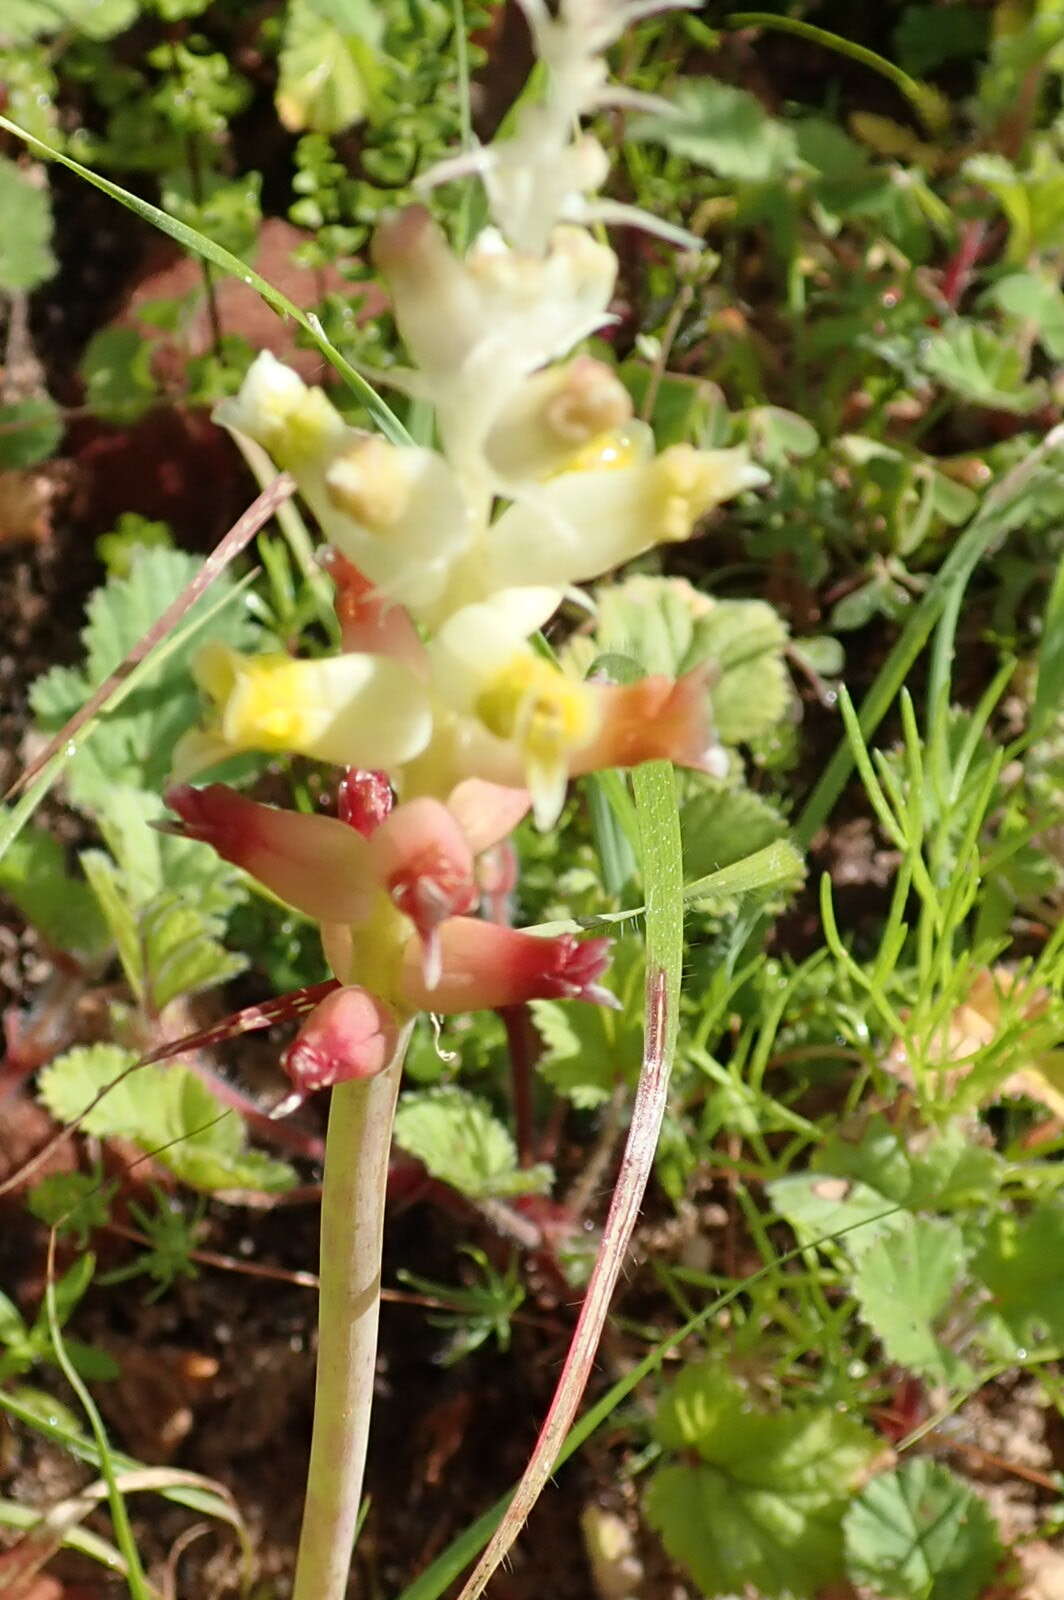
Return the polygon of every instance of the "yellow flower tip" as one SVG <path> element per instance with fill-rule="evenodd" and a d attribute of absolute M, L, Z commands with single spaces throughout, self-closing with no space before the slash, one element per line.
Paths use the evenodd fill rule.
<path fill-rule="evenodd" d="M 656 507 L 655 542 L 680 542 L 687 539 L 698 519 L 724 500 L 748 488 L 761 487 L 768 481 L 768 474 L 751 462 L 743 449 L 703 451 L 688 445 L 674 445 L 665 450 L 653 464 Z"/>
<path fill-rule="evenodd" d="M 298 405 L 292 408 L 279 429 L 270 448 L 279 464 L 296 470 L 320 461 L 334 450 L 345 429 L 343 421 L 321 388 L 306 389 Z"/>
<path fill-rule="evenodd" d="M 406 510 L 410 499 L 410 481 L 403 468 L 399 450 L 382 439 L 368 435 L 356 439 L 331 462 L 326 474 L 326 488 L 330 501 L 339 509 L 371 531 L 384 530 L 398 522 Z"/>
<path fill-rule="evenodd" d="M 238 393 L 215 407 L 214 418 L 219 424 L 243 432 L 264 446 L 279 464 L 296 469 L 319 460 L 335 448 L 345 430 L 342 419 L 320 388 L 309 389 L 297 373 L 267 352 L 262 352 L 251 366 Z"/>
<path fill-rule="evenodd" d="M 243 658 L 236 656 L 234 681 L 222 707 L 222 734 L 233 748 L 272 751 L 298 750 L 306 747 L 314 737 L 320 718 L 318 707 L 307 704 L 303 664 L 282 653 Z"/>
<path fill-rule="evenodd" d="M 192 675 L 198 686 L 219 706 L 223 704 L 234 687 L 243 658 L 230 647 L 217 642 L 206 645 L 198 651 L 192 663 Z"/>
<path fill-rule="evenodd" d="M 641 437 L 634 429 L 616 428 L 598 434 L 588 439 L 584 445 L 567 458 L 562 469 L 565 473 L 613 470 L 632 466 L 642 458 L 644 451 Z"/>
<path fill-rule="evenodd" d="M 537 826 L 545 829 L 554 823 L 563 805 L 571 753 L 588 743 L 598 729 L 598 713 L 595 698 L 586 686 L 568 678 L 550 663 L 530 653 L 520 653 L 494 675 L 476 699 L 474 710 L 481 721 L 496 737 L 514 743 L 521 753 Z"/>

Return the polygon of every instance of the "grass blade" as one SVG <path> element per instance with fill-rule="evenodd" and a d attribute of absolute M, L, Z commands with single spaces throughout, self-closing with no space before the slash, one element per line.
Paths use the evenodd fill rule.
<path fill-rule="evenodd" d="M 643 1061 L 628 1137 L 596 1261 L 559 1382 L 528 1465 L 481 1559 L 458 1600 L 477 1600 L 510 1549 L 557 1464 L 592 1369 L 603 1326 L 632 1235 L 652 1167 L 665 1108 L 677 1032 L 682 961 L 683 915 L 682 853 L 673 769 L 668 763 L 651 762 L 635 770 L 633 777 L 646 895 L 647 960 L 646 1015 Z"/>
<path fill-rule="evenodd" d="M 255 289 L 266 303 L 283 318 L 291 318 L 305 330 L 327 361 L 337 370 L 365 408 L 374 423 L 393 444 L 409 444 L 409 433 L 385 402 L 327 338 L 317 317 L 303 310 L 238 257 L 188 225 L 57 150 L 7 118 L 0 115 L 0 128 L 22 141 L 37 156 L 56 161 L 170 237 L 192 253 Z"/>

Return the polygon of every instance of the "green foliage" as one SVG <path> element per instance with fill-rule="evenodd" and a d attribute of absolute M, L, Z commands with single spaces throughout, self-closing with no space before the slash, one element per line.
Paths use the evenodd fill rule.
<path fill-rule="evenodd" d="M 1059 1200 L 1043 1202 L 1025 1215 L 1002 1211 L 990 1218 L 972 1266 L 990 1293 L 992 1307 L 1019 1350 L 1048 1347 L 1055 1352 L 1064 1349 L 1064 1285 L 1056 1268 L 1064 1242 L 1064 1204 Z"/>
<path fill-rule="evenodd" d="M 890 1230 L 863 1250 L 852 1282 L 862 1316 L 876 1334 L 889 1358 L 928 1381 L 962 1388 L 971 1378 L 971 1370 L 937 1336 L 945 1317 L 958 1314 L 957 1288 L 967 1256 L 959 1225 L 925 1217 L 909 1219 L 907 1226 Z"/>
<path fill-rule="evenodd" d="M 1023 352 L 1009 339 L 980 324 L 957 320 L 927 342 L 922 357 L 924 371 L 964 402 L 997 410 L 1030 412 L 1044 399 L 1044 389 L 1038 383 L 1024 383 L 1026 364 Z"/>
<path fill-rule="evenodd" d="M 27 468 L 36 465 L 53 454 L 63 434 L 63 424 L 59 409 L 47 394 L 33 398 L 0 405 L 0 470 Z"/>
<path fill-rule="evenodd" d="M 128 512 L 120 515 L 114 528 L 98 537 L 95 544 L 95 553 L 106 569 L 109 577 L 126 578 L 130 575 L 138 550 L 142 548 L 172 548 L 173 536 L 168 524 L 143 517 L 137 513 Z"/>
<path fill-rule="evenodd" d="M 0 157 L 0 213 L 4 218 L 4 226 L 0 241 L 0 292 L 25 292 L 33 289 L 50 278 L 56 270 L 56 262 L 51 247 L 52 226 L 51 207 L 48 191 L 25 170 L 7 157 Z"/>
<path fill-rule="evenodd" d="M 136 1067 L 137 1055 L 116 1045 L 101 1044 L 74 1048 L 52 1061 L 39 1076 L 38 1089 L 43 1104 L 58 1121 L 69 1122 L 85 1113 L 80 1125 L 86 1133 L 128 1139 L 194 1189 L 279 1192 L 291 1187 L 296 1178 L 290 1167 L 247 1147 L 245 1129 L 237 1113 L 226 1107 L 191 1069 L 177 1064 Z"/>
<path fill-rule="evenodd" d="M 280 55 L 276 99 L 279 118 L 290 131 L 310 130 L 322 134 L 338 134 L 368 115 L 373 115 L 388 68 L 380 50 L 383 17 L 367 0 L 289 0 Z"/>
<path fill-rule="evenodd" d="M 107 40 L 126 29 L 135 20 L 139 8 L 138 0 L 9 0 L 0 23 L 0 41 L 18 45 L 28 44 L 36 40 L 71 31 L 95 40 Z"/>
<path fill-rule="evenodd" d="M 190 1256 L 196 1247 L 206 1205 L 202 1199 L 190 1217 L 161 1190 L 153 1185 L 154 1212 L 130 1200 L 129 1210 L 134 1222 L 147 1239 L 147 1248 L 131 1262 L 102 1276 L 100 1282 L 105 1285 L 127 1282 L 141 1276 L 153 1279 L 155 1286 L 145 1298 L 148 1303 L 158 1299 L 181 1278 L 196 1279 L 199 1270 Z"/>
<path fill-rule="evenodd" d="M 655 1425 L 656 1436 L 666 1451 L 686 1458 L 657 1468 L 646 1496 L 647 1515 L 673 1558 L 683 1564 L 706 1595 L 739 1592 L 749 1584 L 766 1596 L 811 1596 L 844 1574 L 842 1522 L 849 1496 L 878 1451 L 877 1439 L 857 1422 L 831 1408 L 778 1406 L 768 1411 L 756 1407 L 744 1385 L 713 1363 L 687 1366 L 662 1399 Z"/>
<path fill-rule="evenodd" d="M 401 1097 L 395 1123 L 396 1144 L 421 1161 L 431 1175 L 475 1201 L 545 1192 L 553 1179 L 550 1168 L 542 1164 L 526 1168 L 518 1167 L 516 1147 L 507 1127 L 493 1115 L 486 1102 L 456 1086 L 446 1086 L 407 1093 Z"/>
<path fill-rule="evenodd" d="M 741 183 L 761 183 L 780 178 L 799 162 L 794 132 L 766 114 L 754 95 L 707 77 L 682 82 L 675 97 L 672 115 L 657 115 L 638 120 L 630 130 L 633 137 L 659 141 L 671 151 L 715 172 L 719 177 Z"/>
<path fill-rule="evenodd" d="M 35 1185 L 28 1195 L 27 1202 L 30 1213 L 50 1227 L 54 1227 L 60 1236 L 68 1236 L 84 1251 L 93 1231 L 110 1221 L 111 1205 L 115 1184 L 104 1180 L 101 1169 L 97 1167 L 90 1173 L 75 1172 L 51 1174 Z"/>
<path fill-rule="evenodd" d="M 197 720 L 199 704 L 189 673 L 190 656 L 209 638 L 245 647 L 253 640 L 254 630 L 242 607 L 230 605 L 213 618 L 209 634 L 199 633 L 183 648 L 170 653 L 139 691 L 101 719 L 92 739 L 72 764 L 68 781 L 71 800 L 88 810 L 106 813 L 117 787 L 159 792 L 167 775 L 174 743 Z M 59 729 L 118 665 L 200 567 L 196 559 L 184 553 L 155 547 L 143 550 L 134 558 L 128 576 L 113 578 L 92 596 L 81 640 L 87 656 L 82 669 L 55 668 L 36 681 L 30 694 L 33 708 L 45 732 Z M 198 606 L 200 615 L 232 586 L 224 574 Z"/>
<path fill-rule="evenodd" d="M 435 1359 L 443 1367 L 452 1367 L 493 1338 L 501 1352 L 509 1350 L 512 1317 L 524 1301 L 525 1292 L 518 1280 L 517 1259 L 512 1255 L 504 1273 L 499 1273 L 483 1251 L 473 1246 L 463 1246 L 462 1253 L 469 1258 L 475 1278 L 473 1282 L 461 1287 L 439 1283 L 402 1269 L 399 1273 L 400 1281 L 419 1293 L 441 1302 L 448 1309 L 428 1316 L 429 1325 L 448 1330 L 450 1337 Z"/>
<path fill-rule="evenodd" d="M 609 984 L 620 1002 L 620 1009 L 535 999 L 530 1006 L 536 1027 L 545 1047 L 537 1065 L 555 1091 L 568 1097 L 578 1108 L 591 1108 L 608 1100 L 618 1084 L 634 1087 L 639 1075 L 643 1044 L 642 994 L 646 967 L 640 940 L 628 938 L 615 945 L 609 971 Z"/>
<path fill-rule="evenodd" d="M 32 1324 L 28 1324 L 8 1296 L 0 1292 L 0 1381 L 5 1381 L 29 1371 L 40 1364 L 57 1365 L 57 1359 L 46 1308 L 42 1306 Z M 55 1283 L 54 1295 L 57 1321 L 60 1327 L 66 1324 L 93 1280 L 96 1259 L 90 1252 L 81 1256 Z M 63 1346 L 67 1357 L 79 1374 L 94 1381 L 118 1377 L 119 1368 L 105 1352 L 64 1337 Z"/>
<path fill-rule="evenodd" d="M 845 1517 L 846 1562 L 852 1579 L 893 1600 L 976 1600 L 985 1590 L 1003 1553 L 993 1521 L 984 1501 L 943 1466 L 925 1458 L 915 1458 L 894 1471 L 874 1477 L 854 1501 Z"/>
<path fill-rule="evenodd" d="M 108 946 L 108 928 L 89 886 L 66 872 L 64 849 L 53 836 L 42 828 L 32 826 L 24 828 L 0 861 L 0 890 L 53 949 L 71 952 L 88 959 L 101 956 Z"/>

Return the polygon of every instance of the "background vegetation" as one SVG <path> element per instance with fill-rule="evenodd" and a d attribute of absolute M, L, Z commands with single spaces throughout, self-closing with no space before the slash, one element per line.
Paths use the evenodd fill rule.
<path fill-rule="evenodd" d="M 678 110 L 604 119 L 616 195 L 704 238 L 697 255 L 618 229 L 624 283 L 602 342 L 660 442 L 746 443 L 773 481 L 716 513 L 704 536 L 602 589 L 593 621 L 564 615 L 551 641 L 581 672 L 606 651 L 676 672 L 708 660 L 728 776 L 678 778 L 687 908 L 681 1037 L 655 1179 L 592 1396 L 606 1425 L 560 1475 L 499 1594 L 878 1596 L 885 1600 L 1049 1600 L 1063 1593 L 1061 1471 L 1064 1467 L 1064 934 L 1064 495 L 1060 453 L 1064 338 L 1064 5 L 890 4 L 866 15 L 826 2 L 736 17 L 717 4 L 646 20 L 616 51 L 617 76 Z M 200 846 L 155 832 L 171 748 L 199 713 L 187 661 L 203 639 L 321 654 L 333 646 L 329 589 L 298 511 L 287 509 L 233 578 L 222 578 L 0 819 L 6 1038 L 0 1402 L 8 1419 L 0 1520 L 15 1531 L 59 1505 L 15 1550 L 12 1595 L 122 1593 L 122 1538 L 82 1492 L 100 1476 L 168 1498 L 132 1526 L 154 1582 L 179 1594 L 284 1594 L 303 1464 L 320 1108 L 269 1124 L 284 1033 L 190 1050 L 93 1097 L 142 1054 L 326 974 L 310 928 Z M 0 20 L 0 77 L 6 118 L 126 193 L 127 210 L 10 133 L 0 148 L 0 291 L 7 330 L 0 390 L 0 536 L 5 787 L 108 678 L 256 490 L 248 468 L 205 416 L 265 343 L 326 382 L 352 420 L 372 421 L 365 396 L 327 373 L 321 344 L 379 380 L 402 353 L 363 254 L 373 222 L 472 127 L 487 137 L 530 65 L 515 8 L 419 1 L 8 0 Z M 399 1114 L 373 1497 L 356 1556 L 363 1593 L 442 1594 L 470 1548 L 440 1555 L 520 1469 L 564 1349 L 614 1174 L 643 1048 L 641 882 L 629 782 L 610 774 L 582 783 L 553 834 L 519 833 L 518 920 L 610 929 L 620 1012 L 535 1001 L 527 1013 L 453 1019 L 416 1037 Z M 312 810 L 333 802 L 313 763 L 246 759 L 239 777 L 260 796 Z M 213 242 L 215 263 L 165 255 L 138 201 Z M 430 199 L 456 240 L 479 226 L 476 188 L 459 181 Z M 315 319 L 276 319 L 248 286 L 255 269 Z M 432 424 L 415 407 L 400 410 L 416 437 Z"/>

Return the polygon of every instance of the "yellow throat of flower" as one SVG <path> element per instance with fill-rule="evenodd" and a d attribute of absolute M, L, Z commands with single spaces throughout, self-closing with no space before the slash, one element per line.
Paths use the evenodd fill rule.
<path fill-rule="evenodd" d="M 221 736 L 233 750 L 299 750 L 312 730 L 302 664 L 282 653 L 245 657 L 223 645 L 208 645 L 195 662 L 195 678 L 215 703 Z"/>
<path fill-rule="evenodd" d="M 529 653 L 519 653 L 497 672 L 475 700 L 475 713 L 487 729 L 497 737 L 515 744 L 520 752 L 538 826 L 550 827 L 562 809 L 571 753 L 586 744 L 596 732 L 597 720 L 593 696 L 585 685 L 572 680 L 547 661 Z"/>

